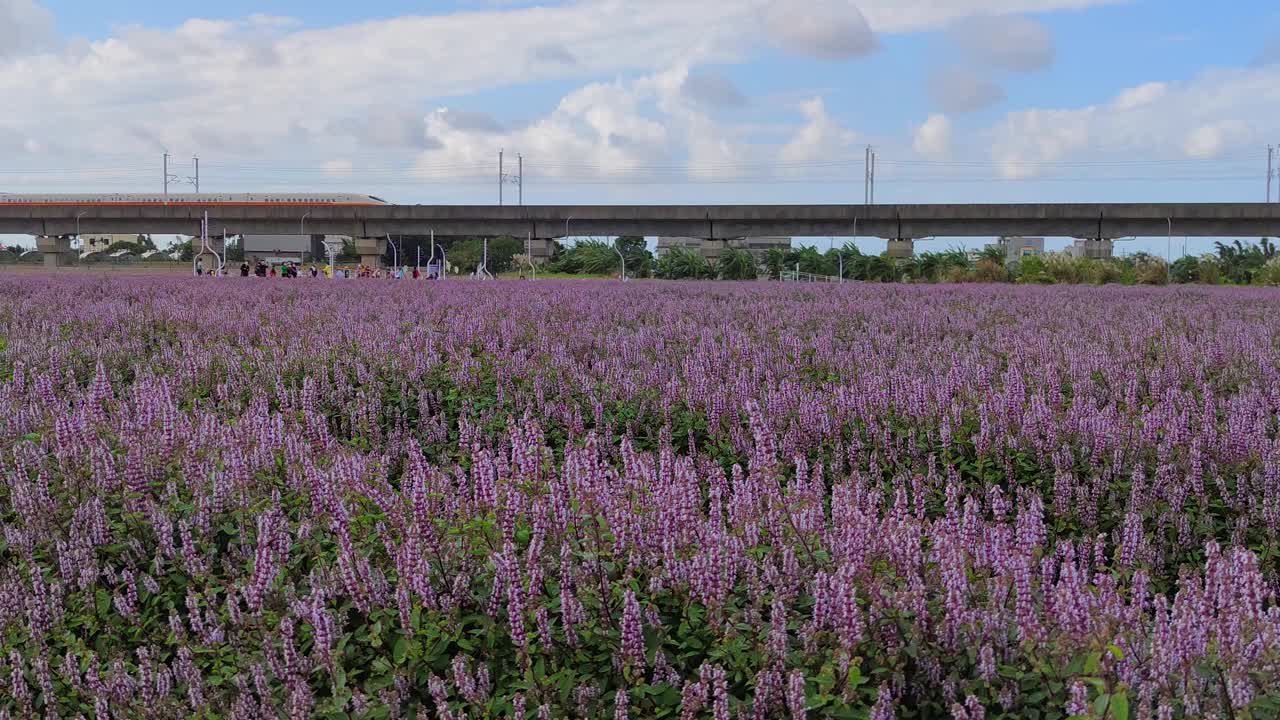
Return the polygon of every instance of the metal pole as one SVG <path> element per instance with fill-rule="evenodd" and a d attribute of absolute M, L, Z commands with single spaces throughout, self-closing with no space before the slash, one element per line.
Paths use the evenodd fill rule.
<path fill-rule="evenodd" d="M 519 199 L 518 203 L 522 208 L 523 204 L 523 163 L 522 154 L 518 154 L 518 193 Z"/>
<path fill-rule="evenodd" d="M 199 161 L 198 156 L 193 155 L 194 167 L 195 172 L 194 183 L 196 195 L 200 193 L 200 184 Z"/>
<path fill-rule="evenodd" d="M 301 218 L 300 234 L 305 237 L 306 236 L 305 227 L 305 222 L 311 211 L 306 211 Z"/>
<path fill-rule="evenodd" d="M 503 150 L 500 148 L 499 157 L 499 171 L 498 175 L 499 183 L 499 206 L 503 206 L 503 185 L 505 181 L 505 178 L 503 166 Z"/>
<path fill-rule="evenodd" d="M 1271 192 L 1273 172 L 1273 162 L 1275 147 L 1268 145 L 1268 158 L 1267 177 L 1266 190 L 1267 194 L 1266 199 L 1267 204 L 1271 202 Z"/>
<path fill-rule="evenodd" d="M 1172 282 L 1172 272 L 1171 249 L 1172 227 L 1171 218 L 1167 218 L 1167 248 L 1166 253 L 1167 275 L 1167 281 L 1170 285 Z"/>
<path fill-rule="evenodd" d="M 870 204 L 870 191 L 869 187 L 870 171 L 870 146 L 867 146 L 864 151 L 864 204 Z"/>
<path fill-rule="evenodd" d="M 431 268 L 434 264 L 435 247 L 434 238 L 434 231 L 432 228 L 430 231 L 430 243 L 429 266 L 429 273 Z M 442 270 L 443 272 L 443 265 Z"/>
<path fill-rule="evenodd" d="M 618 239 L 615 238 L 614 248 L 621 260 L 621 281 L 625 282 L 627 279 L 625 262 L 625 258 L 618 245 Z"/>
<path fill-rule="evenodd" d="M 166 152 L 163 156 L 163 168 L 164 178 L 163 185 L 164 203 L 168 205 L 168 189 L 169 175 L 167 167 L 168 167 L 168 153 Z"/>
<path fill-rule="evenodd" d="M 871 152 L 870 177 L 870 203 L 875 205 L 875 176 L 876 154 L 873 148 Z"/>

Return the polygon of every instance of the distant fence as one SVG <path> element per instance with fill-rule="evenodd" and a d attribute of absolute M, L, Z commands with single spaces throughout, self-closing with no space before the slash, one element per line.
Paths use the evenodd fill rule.
<path fill-rule="evenodd" d="M 784 270 L 779 273 L 779 280 L 783 282 L 818 283 L 838 283 L 841 279 L 837 276 L 831 276 L 808 273 L 804 273 L 797 271 L 788 271 Z"/>

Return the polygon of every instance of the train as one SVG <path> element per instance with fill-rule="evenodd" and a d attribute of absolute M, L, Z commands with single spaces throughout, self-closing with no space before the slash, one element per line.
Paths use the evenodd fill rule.
<path fill-rule="evenodd" d="M 372 195 L 348 193 L 233 193 L 113 194 L 12 194 L 0 192 L 0 205 L 35 206 L 127 207 L 134 206 L 234 206 L 245 207 L 268 206 L 325 206 L 358 207 L 388 205 L 387 201 Z"/>

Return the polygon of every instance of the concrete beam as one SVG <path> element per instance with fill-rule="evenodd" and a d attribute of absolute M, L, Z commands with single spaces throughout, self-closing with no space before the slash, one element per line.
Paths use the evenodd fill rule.
<path fill-rule="evenodd" d="M 178 233 L 198 235 L 201 217 L 207 210 L 212 225 L 236 234 L 295 234 L 305 212 L 309 232 L 369 238 L 390 235 L 458 235 L 550 238 L 563 235 L 569 219 L 571 235 L 598 236 L 637 235 L 727 239 L 746 236 L 851 236 L 856 217 L 858 235 L 894 239 L 929 237 L 995 237 L 1003 235 L 1088 237 L 1165 236 L 1171 220 L 1173 234 L 1191 236 L 1280 236 L 1280 204 L 1212 203 L 1188 204 L 837 205 L 579 206 L 380 206 L 358 207 L 314 206 L 251 207 L 195 206 L 28 206 L 0 203 L 0 232 L 51 236 L 73 234 L 78 213 L 82 233 Z"/>

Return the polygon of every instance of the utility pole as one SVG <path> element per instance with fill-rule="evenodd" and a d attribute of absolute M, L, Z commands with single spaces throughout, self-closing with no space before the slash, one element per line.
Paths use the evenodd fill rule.
<path fill-rule="evenodd" d="M 1268 149 L 1268 157 L 1266 183 L 1266 203 L 1272 203 L 1272 195 L 1271 191 L 1273 174 L 1273 164 L 1275 147 L 1269 144 Z"/>
<path fill-rule="evenodd" d="M 194 174 L 193 182 L 196 194 L 200 194 L 200 182 L 199 163 L 199 159 L 197 155 L 193 155 L 194 170 L 195 176 Z"/>
<path fill-rule="evenodd" d="M 875 178 L 875 165 L 876 155 L 873 147 L 869 145 L 865 148 L 864 161 L 864 204 L 875 204 L 874 188 Z"/>
<path fill-rule="evenodd" d="M 871 148 L 868 144 L 864 151 L 864 205 L 870 204 L 870 166 Z"/>
<path fill-rule="evenodd" d="M 163 171 L 164 175 L 163 184 L 164 202 L 168 205 L 168 185 L 170 177 L 168 170 L 168 159 L 169 155 L 166 151 L 163 156 Z"/>
<path fill-rule="evenodd" d="M 503 158 L 504 150 L 500 148 L 499 155 L 499 171 L 498 175 L 499 185 L 499 206 L 503 206 L 503 184 L 505 181 L 505 177 L 503 163 Z"/>
<path fill-rule="evenodd" d="M 875 179 L 876 153 L 873 147 L 871 151 L 870 178 L 870 200 L 871 204 L 875 205 Z"/>
<path fill-rule="evenodd" d="M 518 203 L 522 208 L 523 204 L 523 161 L 522 154 L 518 153 L 517 155 L 518 159 L 518 193 L 519 199 Z"/>

